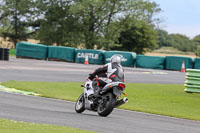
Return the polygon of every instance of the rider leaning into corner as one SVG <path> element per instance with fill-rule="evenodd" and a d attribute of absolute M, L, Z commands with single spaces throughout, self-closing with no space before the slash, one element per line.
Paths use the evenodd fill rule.
<path fill-rule="evenodd" d="M 124 71 L 121 65 L 120 66 L 122 56 L 117 54 L 116 54 L 111 57 L 111 62 L 107 64 L 102 67 L 98 68 L 88 77 L 89 79 L 95 81 L 92 83 L 94 83 L 93 85 L 95 89 L 95 93 L 97 94 L 101 93 L 101 89 L 107 84 L 111 82 L 124 82 Z M 97 74 L 97 78 L 96 76 Z"/>

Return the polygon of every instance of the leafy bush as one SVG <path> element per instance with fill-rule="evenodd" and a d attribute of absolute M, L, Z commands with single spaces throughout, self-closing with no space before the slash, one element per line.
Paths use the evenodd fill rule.
<path fill-rule="evenodd" d="M 196 50 L 195 53 L 196 56 L 200 56 L 200 45 L 198 45 Z"/>

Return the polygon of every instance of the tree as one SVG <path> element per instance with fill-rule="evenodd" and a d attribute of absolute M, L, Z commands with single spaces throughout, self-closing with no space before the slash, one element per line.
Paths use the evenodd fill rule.
<path fill-rule="evenodd" d="M 51 45 L 53 44 L 62 45 L 69 45 L 71 46 L 84 45 L 85 48 L 93 49 L 95 47 L 109 50 L 109 49 L 113 47 L 120 46 L 118 40 L 120 33 L 124 31 L 127 25 L 133 20 L 143 21 L 147 23 L 148 26 L 153 25 L 154 20 L 153 18 L 154 14 L 159 12 L 161 10 L 155 2 L 151 2 L 144 0 L 55 0 L 2 0 L 1 4 L 0 19 L 4 19 L 4 23 L 6 21 L 10 22 L 6 25 L 1 21 L 4 28 L 2 31 L 3 36 L 11 38 L 15 44 L 19 40 L 25 40 L 32 35 L 43 43 Z"/>
<path fill-rule="evenodd" d="M 122 47 L 117 48 L 118 50 L 133 51 L 137 53 L 138 54 L 142 54 L 153 49 L 157 47 L 157 34 L 155 30 L 153 29 L 152 25 L 147 24 L 147 22 L 143 21 L 137 21 L 139 22 L 134 22 L 132 26 L 126 30 L 120 33 L 119 41 L 122 45 Z"/>
<path fill-rule="evenodd" d="M 200 45 L 198 45 L 195 51 L 195 55 L 199 57 L 200 57 Z"/>
<path fill-rule="evenodd" d="M 32 26 L 36 25 L 36 23 L 33 23 L 32 19 L 34 11 L 34 0 L 1 0 L 0 9 L 0 13 L 1 27 L 3 27 L 3 29 L 1 33 L 4 38 L 6 38 L 8 37 L 14 44 L 16 47 L 16 43 L 20 40 L 25 40 L 32 34 L 28 28 L 29 28 Z M 6 22 L 8 23 L 5 23 Z"/>
<path fill-rule="evenodd" d="M 181 34 L 171 34 L 169 35 L 171 39 L 171 45 L 175 48 L 176 48 L 181 51 L 186 52 L 194 52 L 195 50 L 195 46 L 193 42 L 186 36 Z"/>
<path fill-rule="evenodd" d="M 200 35 L 195 36 L 192 40 L 193 44 L 194 42 L 195 48 L 195 52 L 196 56 L 200 56 Z"/>
<path fill-rule="evenodd" d="M 193 41 L 198 42 L 200 45 L 200 35 L 196 35 L 192 40 Z"/>
<path fill-rule="evenodd" d="M 196 46 L 200 45 L 200 35 L 195 36 L 192 40 L 194 44 L 195 43 Z"/>
<path fill-rule="evenodd" d="M 158 42 L 159 48 L 165 46 L 171 46 L 171 39 L 167 31 L 160 29 L 158 29 L 157 32 L 158 38 Z"/>
<path fill-rule="evenodd" d="M 75 46 L 72 44 L 74 44 L 81 43 L 78 39 L 82 37 L 78 35 L 76 31 L 78 29 L 78 25 L 77 24 L 78 20 L 72 16 L 74 15 L 69 13 L 71 12 L 69 11 L 71 4 L 74 1 L 70 0 L 66 1 L 67 0 L 55 0 L 57 1 L 49 0 L 37 0 L 38 4 L 37 6 L 38 10 L 43 17 L 40 22 L 41 22 L 40 28 L 39 29 L 35 37 L 41 41 L 41 43 L 47 44 L 50 45 L 55 44 L 59 46 L 60 45 L 67 45 L 71 44 L 73 45 L 70 46 Z"/>
<path fill-rule="evenodd" d="M 109 49 L 109 43 L 110 45 L 113 43 L 113 39 L 110 37 L 110 33 L 115 39 L 116 34 L 112 34 L 113 29 L 114 30 L 118 30 L 115 27 L 113 22 L 117 21 L 116 15 L 121 12 L 122 12 L 122 3 L 127 4 L 123 1 L 119 0 L 87 0 L 81 1 L 83 0 L 78 0 L 72 5 L 71 10 L 72 14 L 73 14 L 78 18 L 80 30 L 78 31 L 82 33 L 84 43 L 86 48 L 93 48 L 96 44 L 99 48 L 103 46 Z M 76 26 L 75 29 L 77 28 Z"/>
<path fill-rule="evenodd" d="M 130 18 L 136 20 L 143 20 L 147 22 L 147 20 L 149 24 L 152 23 L 152 18 L 154 13 L 160 11 L 157 4 L 146 1 L 140 0 L 83 0 L 85 1 L 80 0 L 76 0 L 72 5 L 71 10 L 74 15 L 78 18 L 79 24 L 81 28 L 82 29 L 78 31 L 81 31 L 84 42 L 86 48 L 94 48 L 95 44 L 99 48 L 103 48 L 108 50 L 113 47 L 118 46 L 119 46 L 118 39 L 118 38 L 125 27 L 126 24 L 130 22 Z"/>

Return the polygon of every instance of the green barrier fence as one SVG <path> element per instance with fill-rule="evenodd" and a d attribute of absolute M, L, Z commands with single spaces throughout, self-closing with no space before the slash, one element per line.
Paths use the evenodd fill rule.
<path fill-rule="evenodd" d="M 189 68 L 193 68 L 194 59 L 190 57 L 186 57 L 172 56 L 166 56 L 166 65 L 165 65 L 167 70 L 175 70 L 180 71 L 182 66 L 183 61 L 184 61 L 185 67 L 185 69 Z"/>
<path fill-rule="evenodd" d="M 39 44 L 35 44 L 24 42 L 18 42 L 16 48 L 16 57 L 25 57 L 39 59 L 47 59 L 47 46 L 45 45 Z"/>
<path fill-rule="evenodd" d="M 200 69 L 200 58 L 196 58 L 194 64 L 194 69 Z"/>
<path fill-rule="evenodd" d="M 154 56 L 151 56 L 137 55 L 136 60 L 136 67 L 139 68 L 143 68 L 158 69 L 164 69 L 165 63 L 165 57 L 161 57 L 157 56 L 158 57 Z"/>
<path fill-rule="evenodd" d="M 105 64 L 109 62 L 110 62 L 110 58 L 115 54 L 119 54 L 123 56 L 121 62 L 122 66 L 125 66 L 130 67 L 135 65 L 136 53 L 132 52 L 128 52 L 118 51 L 106 51 L 104 54 L 104 58 L 105 56 L 104 60 Z"/>
<path fill-rule="evenodd" d="M 189 92 L 193 93 L 192 92 L 200 93 L 200 70 L 194 69 L 186 69 L 187 73 L 186 74 L 186 79 L 185 83 L 184 87 L 185 85 L 185 90 L 183 91 Z"/>
<path fill-rule="evenodd" d="M 48 46 L 48 59 L 58 59 L 67 61 L 74 62 L 75 60 L 75 48 L 68 47 Z"/>
<path fill-rule="evenodd" d="M 100 64 L 98 65 L 104 64 L 104 51 L 100 50 L 86 49 L 77 49 L 76 51 L 75 62 L 78 63 L 84 63 L 86 55 L 87 53 L 88 55 L 88 60 L 89 64 Z"/>

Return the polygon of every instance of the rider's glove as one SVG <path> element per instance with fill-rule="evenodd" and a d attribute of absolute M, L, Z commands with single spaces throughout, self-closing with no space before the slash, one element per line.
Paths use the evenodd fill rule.
<path fill-rule="evenodd" d="M 96 76 L 93 74 L 89 74 L 89 77 L 87 77 L 91 80 L 93 80 Z"/>

